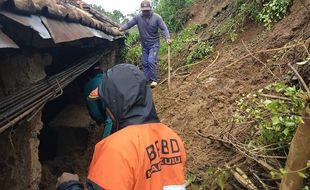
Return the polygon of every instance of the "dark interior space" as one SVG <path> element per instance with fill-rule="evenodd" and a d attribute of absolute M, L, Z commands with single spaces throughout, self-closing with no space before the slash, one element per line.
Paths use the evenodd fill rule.
<path fill-rule="evenodd" d="M 40 187 L 40 189 L 49 190 L 55 189 L 55 185 L 59 176 L 64 172 L 69 172 L 78 174 L 81 179 L 85 179 L 92 154 L 94 146 L 99 140 L 102 132 L 91 120 L 88 114 L 83 95 L 83 85 L 85 84 L 87 77 L 87 72 L 65 88 L 62 96 L 46 104 L 43 110 L 42 117 L 42 121 L 44 125 L 39 137 L 40 141 L 39 150 L 39 157 L 42 167 L 42 177 Z"/>
<path fill-rule="evenodd" d="M 49 49 L 48 50 L 52 56 L 53 60 L 51 65 L 45 67 L 45 71 L 48 76 L 50 76 L 58 73 L 62 71 L 78 61 L 90 56 L 99 50 L 103 50 L 102 51 L 108 47 L 108 45 L 104 44 L 97 46 L 89 47 L 84 45 L 84 44 L 88 44 L 96 40 L 94 39 L 92 40 L 88 39 L 87 41 L 81 40 L 77 42 L 79 46 L 71 46 L 75 43 L 74 42 L 63 44 L 63 46 L 55 48 Z"/>

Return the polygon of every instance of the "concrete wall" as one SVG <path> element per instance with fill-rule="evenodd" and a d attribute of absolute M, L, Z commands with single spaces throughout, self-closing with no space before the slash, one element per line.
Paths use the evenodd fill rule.
<path fill-rule="evenodd" d="M 0 160 L 0 179 L 1 189 L 16 190 L 24 189 L 27 190 L 38 190 L 41 177 L 41 165 L 39 161 L 38 152 L 39 141 L 38 136 L 43 125 L 41 121 L 41 111 L 29 121 L 24 121 L 0 134 L 0 145 L 1 149 Z M 52 59 L 48 54 L 42 54 L 34 52 L 25 52 L 27 53 L 2 56 L 0 66 L 0 78 L 1 86 L 0 96 L 4 94 L 7 95 L 12 94 L 22 87 L 26 87 L 42 79 L 46 76 L 44 70 L 44 65 L 51 63 Z"/>

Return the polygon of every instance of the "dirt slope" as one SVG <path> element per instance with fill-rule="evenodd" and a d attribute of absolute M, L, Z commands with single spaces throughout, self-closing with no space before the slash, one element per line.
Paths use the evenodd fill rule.
<path fill-rule="evenodd" d="M 154 90 L 154 97 L 158 112 L 163 123 L 167 124 L 176 130 L 183 138 L 187 146 L 188 158 L 187 166 L 189 171 L 193 173 L 202 180 L 205 177 L 208 167 L 220 167 L 234 158 L 238 154 L 231 149 L 197 135 L 196 131 L 206 134 L 218 135 L 229 134 L 243 142 L 249 135 L 251 128 L 249 124 L 245 124 L 241 126 L 234 126 L 231 121 L 233 113 L 236 108 L 235 101 L 239 99 L 242 94 L 247 94 L 265 86 L 275 81 L 285 78 L 288 69 L 286 64 L 295 61 L 304 54 L 303 47 L 292 48 L 287 51 L 274 51 L 267 53 L 256 54 L 261 63 L 249 55 L 242 59 L 242 57 L 249 54 L 242 42 L 243 41 L 251 52 L 268 49 L 281 47 L 287 44 L 293 44 L 299 41 L 309 39 L 310 35 L 310 2 L 295 1 L 288 16 L 281 21 L 275 24 L 269 31 L 265 31 L 262 27 L 252 23 L 247 24 L 235 43 L 225 44 L 218 43 L 214 55 L 209 59 L 203 61 L 187 71 L 190 75 L 177 75 L 172 78 L 172 90 L 168 91 L 165 83 Z M 222 20 L 229 12 L 229 1 L 203 0 L 197 3 L 191 10 L 192 18 L 191 23 L 206 24 L 210 27 L 214 26 Z M 268 60 L 275 59 L 275 55 L 279 59 L 276 63 L 270 64 Z M 210 66 L 211 62 L 218 56 L 218 59 Z M 229 187 L 236 190 L 236 185 L 233 186 Z"/>

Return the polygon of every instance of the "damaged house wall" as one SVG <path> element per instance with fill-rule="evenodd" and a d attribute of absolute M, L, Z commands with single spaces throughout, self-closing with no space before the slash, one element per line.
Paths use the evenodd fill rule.
<path fill-rule="evenodd" d="M 1 188 L 14 190 L 23 189 L 38 189 L 38 185 L 41 177 L 41 165 L 38 158 L 38 148 L 39 144 L 38 135 L 43 125 L 41 121 L 41 112 L 36 113 L 29 121 L 25 121 L 18 124 L 13 128 L 0 135 L 0 145 L 1 149 L 0 160 L 0 168 L 1 172 L 0 179 Z M 20 88 L 23 88 L 42 79 L 46 76 L 44 70 L 44 65 L 50 64 L 52 61 L 51 56 L 47 54 L 31 53 L 8 55 L 1 57 L 1 63 L 0 78 L 2 85 L 2 89 L 6 95 L 13 94 Z"/>
<path fill-rule="evenodd" d="M 38 150 L 39 142 L 37 137 L 42 127 L 41 116 L 40 111 L 30 122 L 26 122 L 16 125 L 16 129 L 12 129 L 0 135 L 0 144 L 1 148 L 0 163 L 0 169 L 1 173 L 0 178 L 1 188 L 9 190 L 31 189 L 37 189 L 41 178 L 41 165 L 38 159 Z"/>
<path fill-rule="evenodd" d="M 44 67 L 52 63 L 52 58 L 50 54 L 34 52 L 32 53 L 14 54 L 8 55 L 1 57 L 1 64 L 0 77 L 4 94 L 8 95 L 14 93 L 14 91 L 18 90 L 18 87 L 28 86 L 33 83 L 37 82 L 44 78 L 46 75 L 44 71 Z"/>
<path fill-rule="evenodd" d="M 48 167 L 39 161 L 40 136 L 46 125 L 42 109 L 47 103 L 61 95 L 64 88 L 72 83 L 77 83 L 76 79 L 96 64 L 106 70 L 118 61 L 117 56 L 119 48 L 123 43 L 123 37 L 116 33 L 114 28 L 120 26 L 82 1 L 78 0 L 0 0 L 0 145 L 1 149 L 0 158 L 0 179 L 1 189 L 12 190 L 37 190 L 45 176 L 49 177 L 41 167 Z M 41 91 L 37 84 L 50 84 L 50 78 L 56 86 L 58 91 L 53 93 L 58 96 L 45 96 L 45 92 Z M 31 99 L 32 103 L 22 107 L 15 113 L 10 109 L 23 100 L 27 101 Z M 62 79 L 58 82 L 64 85 L 59 90 L 54 79 Z M 37 104 L 33 100 L 36 93 L 43 93 L 39 97 Z M 62 134 L 64 139 L 73 135 L 69 129 L 67 134 Z M 33 103 L 37 106 L 33 111 L 26 112 Z M 18 93 L 28 95 L 29 90 L 31 96 L 19 98 Z M 54 189 L 55 181 L 51 181 L 48 185 Z M 84 155 L 86 159 L 91 151 Z M 50 91 L 56 90 L 53 87 Z M 55 107 L 60 106 L 55 103 Z"/>
<path fill-rule="evenodd" d="M 33 190 L 38 189 L 41 182 L 42 172 L 42 167 L 39 158 L 39 150 L 38 148 L 40 144 L 39 136 L 44 124 L 42 121 L 42 110 L 38 110 L 33 112 L 33 116 L 30 115 L 24 118 L 24 120 L 13 126 L 0 135 L 0 145 L 1 149 L 0 160 L 0 184 L 3 189 L 14 190 L 26 189 Z M 0 66 L 0 77 L 1 91 L 4 97 L 7 97 L 13 95 L 21 89 L 26 89 L 39 81 L 44 80 L 47 76 L 44 70 L 53 64 L 53 55 L 55 52 L 54 50 L 51 54 L 39 52 L 27 52 L 4 55 L 0 56 L 1 61 Z M 119 48 L 117 43 L 108 48 L 105 53 L 107 54 L 97 63 L 102 67 L 107 68 L 113 65 Z M 68 138 L 74 134 L 71 135 L 69 130 Z M 84 158 L 88 158 L 86 154 Z M 64 136 L 62 139 L 66 139 Z M 67 147 L 67 145 L 62 146 Z"/>

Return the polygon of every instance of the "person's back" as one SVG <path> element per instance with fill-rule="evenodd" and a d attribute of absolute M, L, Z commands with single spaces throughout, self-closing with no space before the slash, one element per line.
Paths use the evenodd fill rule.
<path fill-rule="evenodd" d="M 94 91 L 93 96 L 98 92 L 102 100 L 106 107 L 107 112 L 113 121 L 113 134 L 102 140 L 96 145 L 92 161 L 89 170 L 87 186 L 89 190 L 169 190 L 185 190 L 184 169 L 186 158 L 185 148 L 179 136 L 164 124 L 160 123 L 152 98 L 152 93 L 145 76 L 135 65 L 121 64 L 115 66 L 107 72 L 107 77 L 103 82 L 99 89 Z M 58 190 L 81 190 L 81 184 L 76 182 L 78 177 L 70 174 L 64 174 L 59 180 L 59 186 Z"/>
<path fill-rule="evenodd" d="M 186 158 L 183 143 L 177 134 L 173 132 L 170 128 L 160 123 L 152 123 L 150 124 L 146 124 L 129 126 L 103 140 L 97 144 L 89 172 L 88 179 L 89 179 L 107 190 L 111 189 L 126 190 L 156 190 L 168 188 L 173 186 L 175 190 L 180 190 L 185 189 L 184 181 L 184 166 Z M 109 155 L 108 157 L 104 155 Z"/>

